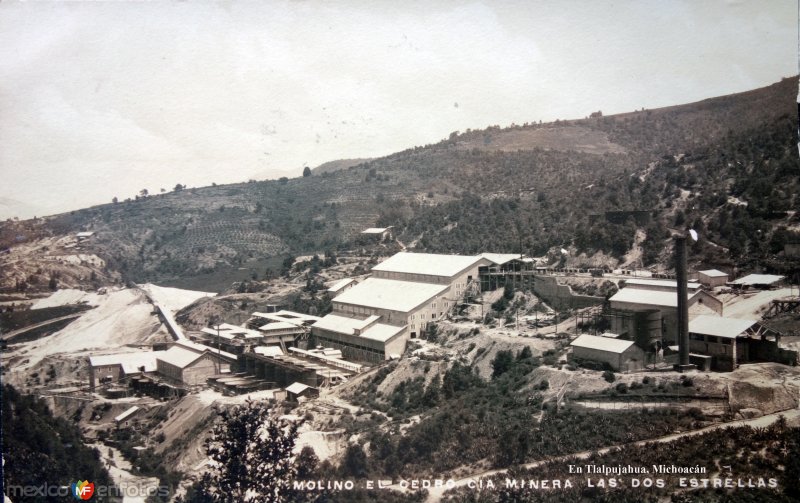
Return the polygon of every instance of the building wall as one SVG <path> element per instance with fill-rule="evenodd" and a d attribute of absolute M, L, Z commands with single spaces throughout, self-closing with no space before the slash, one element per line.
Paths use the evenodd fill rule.
<path fill-rule="evenodd" d="M 213 357 L 207 355 L 183 369 L 182 374 L 182 382 L 187 385 L 192 386 L 201 385 L 206 383 L 208 378 L 217 374 L 218 370 L 218 366 Z"/>
<path fill-rule="evenodd" d="M 170 380 L 177 382 L 182 382 L 182 377 L 181 368 L 159 359 L 157 361 L 157 371 L 159 375 Z"/>
<path fill-rule="evenodd" d="M 611 301 L 611 308 L 616 309 L 635 311 L 646 311 L 656 309 L 662 312 L 662 338 L 669 344 L 677 343 L 677 308 L 669 307 L 660 307 L 647 304 L 640 304 Z M 613 319 L 611 321 L 611 332 L 622 334 L 627 332 L 631 334 L 635 333 L 635 328 L 633 322 L 626 326 L 622 326 L 622 321 Z"/>
<path fill-rule="evenodd" d="M 585 360 L 608 363 L 615 371 L 624 371 L 624 372 L 641 370 L 645 364 L 645 355 L 644 351 L 633 345 L 622 353 L 618 353 L 596 349 L 580 347 L 573 347 L 573 357 Z"/>
<path fill-rule="evenodd" d="M 701 284 L 705 285 L 710 287 L 725 286 L 728 280 L 728 276 L 724 276 L 714 277 L 708 276 L 702 273 L 698 273 L 698 278 Z"/>
<path fill-rule="evenodd" d="M 603 362 L 608 364 L 615 370 L 619 370 L 620 366 L 620 354 L 591 348 L 577 347 L 573 347 L 573 357 L 584 360 L 588 360 L 596 362 Z"/>
<path fill-rule="evenodd" d="M 344 359 L 371 362 L 375 363 L 383 361 L 387 357 L 384 345 L 382 342 L 353 335 L 343 334 L 336 332 L 321 329 L 314 327 L 313 333 L 318 344 L 336 349 L 341 350 L 343 355 Z M 405 334 L 401 334 L 396 338 L 400 338 Z M 407 340 L 407 336 L 403 340 Z"/>
<path fill-rule="evenodd" d="M 119 381 L 123 374 L 120 364 L 114 364 L 110 365 L 100 365 L 95 367 L 90 365 L 90 388 L 93 392 L 97 384 L 99 384 L 100 380 L 108 376 L 112 376 L 112 382 L 116 382 Z"/>

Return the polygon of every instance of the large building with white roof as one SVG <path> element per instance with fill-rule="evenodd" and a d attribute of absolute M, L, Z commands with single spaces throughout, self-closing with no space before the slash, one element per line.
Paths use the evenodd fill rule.
<path fill-rule="evenodd" d="M 628 338 L 641 340 L 642 338 L 663 340 L 668 344 L 676 343 L 678 330 L 678 307 L 677 284 L 673 281 L 639 280 L 632 284 L 628 283 L 609 299 L 609 310 L 607 316 L 611 324 L 610 330 Z M 723 307 L 722 302 L 707 292 L 698 289 L 700 285 L 690 284 L 687 294 L 690 318 L 705 314 L 722 314 Z M 658 332 L 657 336 L 647 335 L 643 332 Z"/>
<path fill-rule="evenodd" d="M 332 302 L 333 312 L 312 325 L 312 333 L 318 343 L 341 350 L 345 358 L 374 362 L 402 355 L 409 338 L 415 338 L 423 334 L 428 324 L 444 317 L 463 297 L 472 282 L 478 282 L 479 269 L 495 263 L 487 257 L 400 252 L 372 268 L 371 277 L 336 296 Z"/>

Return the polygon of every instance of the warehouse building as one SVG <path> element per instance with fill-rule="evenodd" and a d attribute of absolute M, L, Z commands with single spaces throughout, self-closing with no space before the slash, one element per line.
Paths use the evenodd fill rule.
<path fill-rule="evenodd" d="M 371 277 L 339 294 L 332 301 L 332 312 L 314 324 L 312 330 L 316 343 L 343 351 L 344 358 L 370 362 L 377 362 L 402 355 L 409 338 L 420 337 L 430 323 L 442 318 L 460 301 L 470 284 L 478 281 L 479 268 L 494 264 L 491 260 L 481 256 L 444 255 L 400 252 L 372 268 Z"/>
<path fill-rule="evenodd" d="M 608 364 L 613 370 L 622 372 L 641 370 L 645 364 L 645 352 L 632 341 L 622 340 L 617 338 L 596 336 L 584 334 L 580 336 L 571 343 L 573 359 L 584 360 Z"/>
<path fill-rule="evenodd" d="M 220 351 L 216 351 L 201 345 L 188 345 L 181 342 L 174 345 L 164 352 L 160 352 L 156 360 L 157 371 L 159 375 L 169 381 L 191 387 L 205 384 L 208 378 L 217 374 L 230 371 L 230 363 L 237 360 L 235 355 Z"/>
<path fill-rule="evenodd" d="M 740 364 L 757 361 L 771 361 L 787 364 L 797 364 L 797 352 L 780 348 L 780 334 L 756 321 L 703 315 L 696 318 L 689 323 L 690 352 L 711 357 L 711 370 L 731 371 L 737 368 Z"/>
<path fill-rule="evenodd" d="M 677 343 L 678 322 L 677 303 L 677 291 L 673 289 L 653 289 L 625 286 L 609 299 L 609 307 L 604 314 L 611 324 L 609 330 L 627 338 L 636 339 L 637 335 L 645 331 L 650 332 L 649 338 L 672 344 Z M 690 319 L 703 314 L 721 315 L 723 310 L 723 303 L 710 294 L 702 290 L 688 291 L 687 298 Z M 656 323 L 661 326 L 642 328 L 641 323 L 651 324 Z M 636 313 L 648 313 L 644 319 Z M 659 333 L 653 335 L 654 331 Z"/>

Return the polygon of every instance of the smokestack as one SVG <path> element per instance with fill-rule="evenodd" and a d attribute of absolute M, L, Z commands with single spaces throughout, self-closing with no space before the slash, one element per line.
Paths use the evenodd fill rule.
<path fill-rule="evenodd" d="M 689 358 L 689 333 L 688 304 L 687 297 L 688 292 L 686 239 L 686 235 L 674 236 L 674 254 L 676 266 L 677 294 L 677 309 L 678 333 L 679 361 L 676 369 L 681 371 L 691 369 Z"/>

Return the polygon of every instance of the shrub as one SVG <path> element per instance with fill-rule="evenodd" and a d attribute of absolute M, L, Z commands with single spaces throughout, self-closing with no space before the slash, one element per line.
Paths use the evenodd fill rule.
<path fill-rule="evenodd" d="M 602 375 L 605 380 L 610 383 L 614 382 L 615 380 L 615 376 L 613 372 L 607 370 L 605 371 L 604 371 Z"/>
<path fill-rule="evenodd" d="M 617 384 L 616 388 L 615 388 L 618 393 L 622 394 L 626 394 L 628 391 L 628 385 L 625 383 L 621 382 Z"/>

